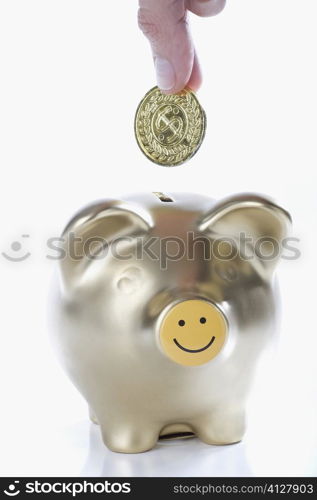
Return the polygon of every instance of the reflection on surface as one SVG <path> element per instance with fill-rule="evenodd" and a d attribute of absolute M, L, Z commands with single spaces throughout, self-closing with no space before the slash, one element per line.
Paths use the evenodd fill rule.
<path fill-rule="evenodd" d="M 251 476 L 252 472 L 246 460 L 244 443 L 225 446 L 212 446 L 204 444 L 195 438 L 164 441 L 160 441 L 153 450 L 139 454 L 122 454 L 112 452 L 106 448 L 101 439 L 99 427 L 90 423 L 89 435 L 89 450 L 87 458 L 81 472 L 81 476 L 112 476 L 121 477 L 150 476 L 241 476 Z"/>

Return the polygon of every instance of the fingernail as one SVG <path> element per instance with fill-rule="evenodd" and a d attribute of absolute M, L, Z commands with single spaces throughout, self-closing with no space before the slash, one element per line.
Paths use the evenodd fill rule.
<path fill-rule="evenodd" d="M 170 62 L 166 59 L 157 57 L 155 59 L 155 65 L 157 81 L 158 87 L 162 90 L 167 91 L 172 89 L 175 85 L 175 72 L 173 67 Z"/>

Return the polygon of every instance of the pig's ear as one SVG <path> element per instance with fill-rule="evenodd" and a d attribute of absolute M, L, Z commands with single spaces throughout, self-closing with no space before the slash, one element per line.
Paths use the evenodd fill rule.
<path fill-rule="evenodd" d="M 249 238 L 249 247 L 251 246 L 256 259 L 265 271 L 271 272 L 274 270 L 282 249 L 281 245 L 283 240 L 289 233 L 291 222 L 291 217 L 285 210 L 277 205 L 271 200 L 265 197 L 252 194 L 243 194 L 230 197 L 215 204 L 202 218 L 199 222 L 199 229 L 204 232 L 211 234 L 217 238 L 225 238 L 234 239 L 237 243 L 237 247 L 241 249 L 241 237 Z"/>
<path fill-rule="evenodd" d="M 146 233 L 153 225 L 152 219 L 147 211 L 143 210 L 137 205 L 130 202 L 128 203 L 116 200 L 105 200 L 107 201 L 97 202 L 81 210 L 69 223 L 66 227 L 62 235 L 64 255 L 60 262 L 60 266 L 62 281 L 65 291 L 70 289 L 79 284 L 86 270 L 91 262 L 95 260 L 99 253 L 116 240 L 120 238 L 136 237 Z"/>

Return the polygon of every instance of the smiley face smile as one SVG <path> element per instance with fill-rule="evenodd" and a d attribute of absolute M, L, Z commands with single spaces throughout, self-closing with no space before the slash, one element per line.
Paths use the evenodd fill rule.
<path fill-rule="evenodd" d="M 210 341 L 207 345 L 199 349 L 190 349 L 186 348 L 179 343 L 175 337 L 173 340 L 174 342 L 177 346 L 179 348 L 186 352 L 193 353 L 198 353 L 204 351 L 210 347 L 213 343 L 215 339 L 215 336 L 213 336 Z"/>

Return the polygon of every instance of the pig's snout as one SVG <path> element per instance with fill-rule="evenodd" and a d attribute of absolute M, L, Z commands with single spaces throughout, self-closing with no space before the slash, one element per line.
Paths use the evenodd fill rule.
<path fill-rule="evenodd" d="M 170 359 L 179 364 L 187 366 L 194 366 L 201 365 L 210 361 L 222 350 L 228 335 L 228 322 L 223 312 L 215 305 L 211 302 L 201 299 L 191 299 L 179 302 L 172 306 L 162 313 L 159 329 L 159 341 L 162 350 Z"/>

